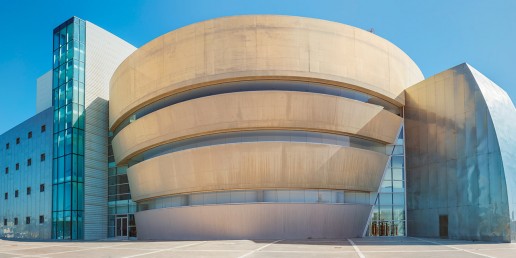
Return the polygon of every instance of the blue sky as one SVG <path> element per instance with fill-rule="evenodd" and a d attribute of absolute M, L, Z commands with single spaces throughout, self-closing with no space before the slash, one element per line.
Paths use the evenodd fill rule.
<path fill-rule="evenodd" d="M 464 62 L 469 63 L 507 91 L 512 99 L 516 100 L 516 0 L 436 0 L 428 1 L 398 0 L 382 1 L 358 0 L 354 1 L 338 0 L 180 0 L 112 1 L 107 0 L 67 1 L 0 0 L 0 89 L 2 93 L 0 100 L 0 134 L 33 115 L 35 111 L 36 78 L 51 69 L 52 55 L 52 29 L 70 17 L 74 15 L 94 23 L 138 47 L 158 36 L 180 27 L 203 20 L 224 16 L 246 14 L 279 14 L 312 17 L 339 22 L 365 29 L 374 28 L 376 34 L 394 43 L 409 55 L 419 66 L 423 73 L 427 77 Z"/>

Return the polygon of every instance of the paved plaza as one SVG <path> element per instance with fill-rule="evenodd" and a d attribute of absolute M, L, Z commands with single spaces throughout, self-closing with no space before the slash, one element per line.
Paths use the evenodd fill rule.
<path fill-rule="evenodd" d="M 506 243 L 494 243 L 478 242 L 402 237 L 395 238 L 366 238 L 335 240 L 266 240 L 262 241 L 240 240 L 210 241 L 128 241 L 60 242 L 24 241 L 0 240 L 0 257 L 83 257 L 87 258 L 100 257 L 235 257 L 372 257 L 415 257 L 419 258 L 436 257 L 516 257 L 516 244 Z"/>

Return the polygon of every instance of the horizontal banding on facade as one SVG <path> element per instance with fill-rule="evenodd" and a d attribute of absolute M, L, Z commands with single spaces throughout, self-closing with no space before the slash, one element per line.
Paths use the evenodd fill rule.
<path fill-rule="evenodd" d="M 261 91 L 259 92 L 242 92 L 223 94 L 191 100 L 161 109 L 143 117 L 125 127 L 113 140 L 115 159 L 118 164 L 125 164 L 132 157 L 145 151 L 164 144 L 189 138 L 218 133 L 237 131 L 262 130 L 272 130 L 277 129 L 322 132 L 357 136 L 383 143 L 393 143 L 401 124 L 402 118 L 385 110 L 380 106 L 334 96 L 310 93 L 278 91 Z"/>
<path fill-rule="evenodd" d="M 254 80 L 250 81 L 241 81 L 211 85 L 208 87 L 197 88 L 169 96 L 148 104 L 132 113 L 119 124 L 113 131 L 114 137 L 129 124 L 149 114 L 169 106 L 199 98 L 229 93 L 259 91 L 284 91 L 307 92 L 341 97 L 381 106 L 386 110 L 395 114 L 401 116 L 402 108 L 382 99 L 369 94 L 347 88 L 339 87 L 332 85 L 317 83 L 296 81 L 260 80 Z"/>
<path fill-rule="evenodd" d="M 262 142 L 258 143 L 244 143 L 220 145 L 191 149 L 164 155 L 144 161 L 129 168 L 128 173 L 132 197 L 136 201 L 170 195 L 187 193 L 247 189 L 265 189 L 269 188 L 278 189 L 337 189 L 370 192 L 377 191 L 388 158 L 385 154 L 354 148 L 320 144 L 273 142 Z"/>
<path fill-rule="evenodd" d="M 287 78 L 305 81 L 321 82 L 346 87 L 351 87 L 402 105 L 404 101 L 403 89 L 423 79 L 421 72 L 410 58 L 393 44 L 371 33 L 350 26 L 321 20 L 297 17 L 259 15 L 255 16 L 227 17 L 194 24 L 168 33 L 150 42 L 136 51 L 121 64 L 111 79 L 110 118 L 110 127 L 113 131 L 118 124 L 138 108 L 170 95 L 196 87 L 207 86 L 211 84 L 239 80 L 254 80 L 262 78 L 283 80 Z"/>

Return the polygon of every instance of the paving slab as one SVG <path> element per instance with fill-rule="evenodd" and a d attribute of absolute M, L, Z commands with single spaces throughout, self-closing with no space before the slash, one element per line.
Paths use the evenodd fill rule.
<path fill-rule="evenodd" d="M 285 240 L 280 239 L 264 240 L 227 240 L 205 241 L 122 241 L 118 240 L 96 241 L 70 241 L 66 242 L 54 241 L 22 241 L 0 240 L 0 258 L 55 257 L 59 258 L 70 257 L 85 258 L 108 257 L 118 258 L 157 257 L 220 257 L 251 258 L 274 257 L 365 257 L 369 258 L 406 257 L 424 258 L 429 257 L 450 257 L 454 258 L 477 257 L 488 257 L 512 258 L 516 257 L 516 244 L 508 243 L 497 243 L 404 237 L 380 237 L 379 238 L 323 239 Z"/>

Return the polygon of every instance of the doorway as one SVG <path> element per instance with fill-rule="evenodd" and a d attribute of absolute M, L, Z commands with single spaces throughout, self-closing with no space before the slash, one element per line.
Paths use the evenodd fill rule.
<path fill-rule="evenodd" d="M 439 215 L 439 234 L 440 238 L 448 238 L 448 215 Z"/>
<path fill-rule="evenodd" d="M 115 236 L 118 238 L 128 238 L 128 220 L 127 216 L 122 216 L 124 217 L 117 217 L 116 220 Z"/>

